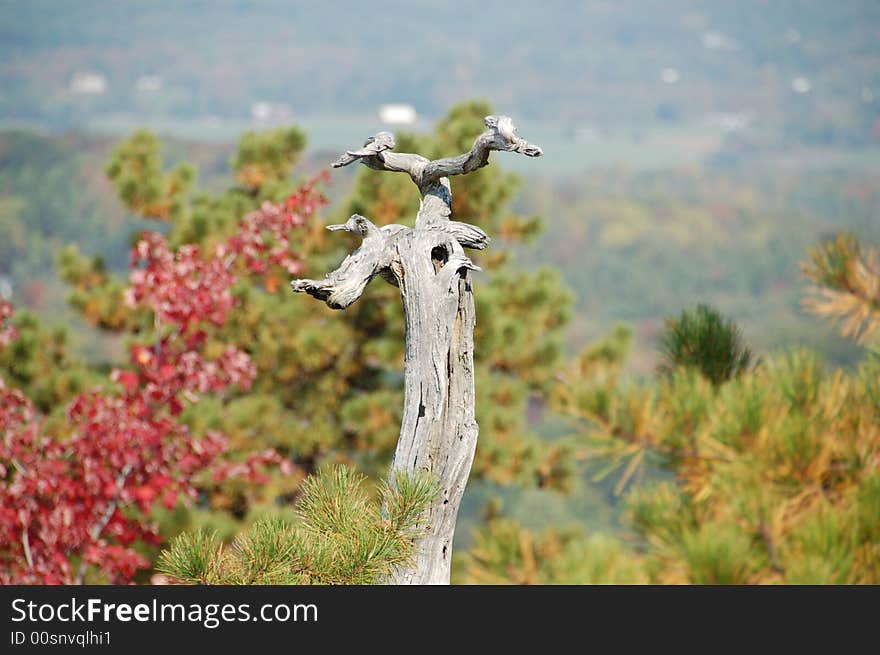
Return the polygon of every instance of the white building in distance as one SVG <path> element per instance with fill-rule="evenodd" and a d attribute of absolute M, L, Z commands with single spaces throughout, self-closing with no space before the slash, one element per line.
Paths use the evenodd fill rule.
<path fill-rule="evenodd" d="M 711 30 L 704 32 L 701 36 L 701 42 L 704 48 L 711 50 L 728 51 L 734 51 L 739 49 L 739 43 L 734 39 L 718 31 Z"/>
<path fill-rule="evenodd" d="M 804 94 L 809 93 L 812 89 L 812 85 L 810 81 L 805 77 L 800 76 L 795 78 L 791 82 L 791 86 L 792 90 L 799 94 Z"/>
<path fill-rule="evenodd" d="M 663 83 L 672 85 L 677 83 L 680 79 L 680 74 L 677 69 L 672 67 L 662 69 L 660 74 L 660 78 Z"/>
<path fill-rule="evenodd" d="M 417 118 L 416 110 L 413 106 L 406 104 L 388 104 L 380 106 L 378 114 L 381 122 L 388 125 L 411 125 L 415 123 Z"/>
<path fill-rule="evenodd" d="M 753 116 L 751 112 L 729 112 L 727 113 L 721 113 L 711 114 L 706 118 L 706 122 L 709 126 L 725 132 L 735 132 L 742 131 L 750 127 L 753 121 Z"/>
<path fill-rule="evenodd" d="M 253 120 L 259 123 L 280 123 L 290 120 L 292 114 L 291 109 L 287 104 L 264 101 L 258 101 L 251 104 L 251 116 Z"/>
<path fill-rule="evenodd" d="M 69 89 L 71 93 L 85 95 L 99 95 L 105 93 L 108 87 L 108 83 L 106 77 L 98 73 L 90 72 L 80 72 L 73 75 L 69 84 Z"/>

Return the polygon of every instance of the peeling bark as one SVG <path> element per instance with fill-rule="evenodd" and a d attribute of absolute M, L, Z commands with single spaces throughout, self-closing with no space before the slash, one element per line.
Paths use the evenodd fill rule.
<path fill-rule="evenodd" d="M 534 157 L 543 154 L 541 149 L 516 136 L 512 121 L 503 115 L 486 117 L 487 130 L 476 139 L 471 150 L 459 156 L 431 161 L 419 155 L 393 152 L 395 138 L 385 131 L 369 138 L 362 149 L 346 152 L 332 165 L 337 168 L 357 161 L 376 170 L 408 173 L 423 196 L 414 228 L 396 225 L 379 228 L 365 218 L 354 214 L 345 225 L 327 226 L 334 230 L 345 230 L 362 236 L 362 246 L 322 280 L 293 280 L 292 290 L 309 294 L 335 309 L 344 309 L 357 300 L 376 273 L 399 286 L 405 314 L 406 330 L 403 419 L 391 470 L 412 473 L 427 469 L 441 482 L 443 493 L 424 513 L 420 522 L 425 529 L 411 566 L 398 569 L 390 582 L 401 584 L 449 584 L 454 527 L 474 456 L 478 434 L 475 412 L 473 333 L 476 320 L 470 271 L 480 270 L 464 253 L 463 248 L 485 249 L 491 240 L 479 227 L 451 220 L 452 196 L 448 176 L 468 173 L 487 165 L 491 151 L 511 151 Z"/>

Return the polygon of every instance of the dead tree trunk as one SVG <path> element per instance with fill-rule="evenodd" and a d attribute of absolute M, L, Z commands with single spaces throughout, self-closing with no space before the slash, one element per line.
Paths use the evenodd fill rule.
<path fill-rule="evenodd" d="M 391 152 L 395 145 L 393 135 L 384 131 L 368 139 L 363 149 L 348 152 L 332 165 L 337 168 L 358 161 L 376 170 L 408 173 L 423 196 L 414 229 L 395 224 L 379 228 L 362 216 L 354 215 L 343 225 L 332 225 L 328 229 L 350 231 L 363 237 L 362 246 L 322 280 L 293 280 L 293 291 L 309 293 L 335 309 L 344 309 L 359 298 L 368 282 L 377 274 L 400 288 L 406 323 L 405 390 L 402 426 L 391 470 L 413 473 L 426 469 L 438 478 L 444 492 L 421 517 L 425 530 L 412 565 L 398 570 L 391 582 L 402 584 L 449 584 L 454 530 L 458 511 L 473 460 L 478 433 L 475 411 L 473 352 L 473 331 L 476 320 L 470 270 L 480 270 L 464 253 L 463 248 L 484 249 L 490 238 L 479 227 L 450 220 L 452 200 L 448 176 L 471 172 L 486 165 L 492 150 L 517 152 L 533 157 L 542 155 L 541 149 L 516 136 L 512 120 L 503 116 L 486 117 L 487 130 L 477 138 L 471 150 L 459 156 L 431 161 L 418 155 Z"/>

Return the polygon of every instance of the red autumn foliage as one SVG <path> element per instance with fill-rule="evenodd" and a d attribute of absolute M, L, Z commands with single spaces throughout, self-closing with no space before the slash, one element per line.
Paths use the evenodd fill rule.
<path fill-rule="evenodd" d="M 227 258 L 216 256 L 206 259 L 202 258 L 198 246 L 184 245 L 175 252 L 170 250 L 164 236 L 155 232 L 145 232 L 132 251 L 131 287 L 126 290 L 125 299 L 130 306 L 141 304 L 150 307 L 154 312 L 158 323 L 162 325 L 173 324 L 185 332 L 193 322 L 206 321 L 218 326 L 224 323 L 228 312 L 233 306 L 231 287 L 235 279 L 229 267 L 234 258 L 234 254 Z"/>
<path fill-rule="evenodd" d="M 12 317 L 13 311 L 12 305 L 0 298 L 0 349 L 4 348 L 14 341 L 18 336 L 17 331 L 14 327 L 8 324 L 9 319 Z"/>
<path fill-rule="evenodd" d="M 292 230 L 303 225 L 307 219 L 321 206 L 327 202 L 324 196 L 317 191 L 316 187 L 319 182 L 326 182 L 328 176 L 325 172 L 302 186 L 282 204 L 264 203 L 259 210 L 246 215 L 239 229 L 217 253 L 221 258 L 227 249 L 239 256 L 246 270 L 256 273 L 264 273 L 270 265 L 280 266 L 293 276 L 301 271 L 301 263 L 292 250 L 289 237 Z"/>
<path fill-rule="evenodd" d="M 77 396 L 67 408 L 68 425 L 63 434 L 48 434 L 31 401 L 20 390 L 7 388 L 0 377 L 0 584 L 68 584 L 82 582 L 88 566 L 96 568 L 109 583 L 127 583 L 151 562 L 136 548 L 140 544 L 155 545 L 163 541 L 149 515 L 157 502 L 167 507 L 197 497 L 197 476 L 206 473 L 216 482 L 235 475 L 257 483 L 265 480 L 264 468 L 277 465 L 287 473 L 291 463 L 270 450 L 250 455 L 242 461 L 226 457 L 224 436 L 216 431 L 197 436 L 178 418 L 186 402 L 197 402 L 199 395 L 249 387 L 257 371 L 246 352 L 230 346 L 213 361 L 203 355 L 210 325 L 222 326 L 234 305 L 235 269 L 256 273 L 276 265 L 290 272 L 299 271 L 299 261 L 290 248 L 289 232 L 304 223 L 325 200 L 312 181 L 281 205 L 266 204 L 244 218 L 238 231 L 206 259 L 196 246 L 186 245 L 173 252 L 161 234 L 146 232 L 133 250 L 127 302 L 151 309 L 157 326 L 156 342 L 132 346 L 129 369 L 112 371 L 113 385 Z M 9 325 L 13 307 L 0 299 L 0 349 L 16 339 L 15 329 Z"/>

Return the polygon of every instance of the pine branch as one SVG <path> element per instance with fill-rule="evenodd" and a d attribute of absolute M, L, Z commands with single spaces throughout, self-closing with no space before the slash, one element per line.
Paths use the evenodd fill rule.
<path fill-rule="evenodd" d="M 880 259 L 875 248 L 864 249 L 856 236 L 849 233 L 841 233 L 833 239 L 811 249 L 808 261 L 802 264 L 803 275 L 813 284 L 802 304 L 806 311 L 838 322 L 843 336 L 854 339 L 858 343 L 866 343 L 880 328 Z"/>
<path fill-rule="evenodd" d="M 292 524 L 277 518 L 259 520 L 246 532 L 238 536 L 230 549 L 224 550 L 216 535 L 201 532 L 180 535 L 160 557 L 158 569 L 178 581 L 195 584 L 370 584 L 386 579 L 394 568 L 410 561 L 415 549 L 414 538 L 418 536 L 419 517 L 439 493 L 439 485 L 427 475 L 414 478 L 398 474 L 393 484 L 383 483 L 380 497 L 390 518 L 383 518 L 379 503 L 368 499 L 363 490 L 363 477 L 350 469 L 340 466 L 308 478 L 303 484 L 303 493 L 297 508 L 298 520 Z"/>

